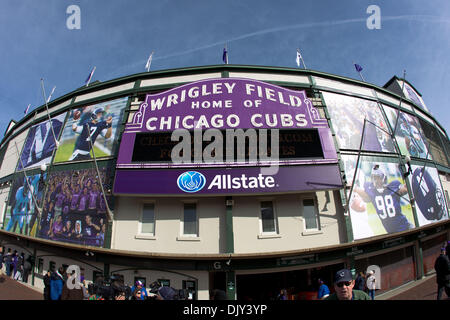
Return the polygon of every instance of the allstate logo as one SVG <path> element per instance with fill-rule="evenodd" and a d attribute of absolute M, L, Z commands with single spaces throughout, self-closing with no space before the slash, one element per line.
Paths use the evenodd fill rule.
<path fill-rule="evenodd" d="M 177 182 L 178 187 L 184 192 L 193 193 L 200 191 L 205 185 L 206 183 L 206 179 L 204 175 L 198 172 L 194 171 L 189 171 L 183 173 L 178 177 Z"/>

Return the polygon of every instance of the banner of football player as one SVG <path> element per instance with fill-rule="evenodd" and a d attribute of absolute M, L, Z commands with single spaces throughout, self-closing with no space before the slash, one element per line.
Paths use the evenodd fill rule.
<path fill-rule="evenodd" d="M 448 213 L 447 206 L 444 199 L 444 195 L 439 178 L 439 175 L 437 169 L 433 167 L 428 167 L 413 165 L 411 167 L 411 173 L 408 177 L 416 204 L 416 211 L 419 225 L 422 226 L 435 222 L 437 222 L 448 219 Z"/>
<path fill-rule="evenodd" d="M 5 215 L 4 226 L 5 231 L 23 234 L 29 236 L 35 236 L 38 223 L 39 210 L 35 206 L 41 207 L 41 203 L 44 189 L 44 183 L 46 176 L 45 172 L 41 179 L 41 174 L 31 175 L 20 174 L 13 182 Z"/>
<path fill-rule="evenodd" d="M 397 110 L 383 105 L 386 114 L 393 130 L 395 129 L 395 135 L 400 151 L 401 155 L 409 155 L 412 157 L 426 158 L 428 153 L 428 159 L 432 158 L 428 151 L 426 144 L 426 139 L 421 126 L 417 118 L 409 114 L 399 110 L 399 118 L 397 122 Z"/>
<path fill-rule="evenodd" d="M 355 170 L 356 166 L 357 156 L 349 155 L 342 156 L 344 162 L 346 179 L 349 184 L 353 181 L 353 177 L 356 171 L 356 176 L 352 194 L 349 200 L 349 207 L 354 239 L 356 240 L 369 237 L 405 231 L 415 227 L 414 219 L 407 187 L 397 163 L 392 160 L 376 157 L 364 156 L 360 158 L 358 169 L 359 170 Z"/>
<path fill-rule="evenodd" d="M 87 106 L 72 110 L 67 122 L 66 123 L 60 141 L 60 145 L 55 155 L 54 163 L 61 162 L 87 160 L 93 159 L 91 144 L 92 143 L 96 158 L 109 157 L 113 152 L 113 148 L 118 137 L 118 132 L 117 128 L 123 117 L 128 97 L 115 100 Z"/>
<path fill-rule="evenodd" d="M 20 170 L 39 166 L 42 164 L 47 164 L 50 162 L 53 151 L 55 147 L 55 138 L 58 139 L 61 130 L 66 116 L 66 112 L 51 119 L 40 123 L 30 128 L 22 150 L 20 158 L 18 162 L 17 170 Z"/>
<path fill-rule="evenodd" d="M 43 201 L 43 208 L 40 222 L 39 237 L 45 239 L 92 246 L 103 247 L 106 227 L 106 205 L 95 169 L 82 169 L 84 170 L 55 171 L 49 175 L 48 184 L 48 188 Z M 105 186 L 106 168 L 102 168 L 100 172 L 102 182 Z M 106 199 L 109 203 L 111 199 L 108 195 Z"/>
<path fill-rule="evenodd" d="M 351 149 L 358 150 L 360 146 L 364 122 L 367 118 L 365 129 L 364 139 L 362 149 L 370 151 L 395 152 L 395 149 L 386 122 L 378 105 L 376 102 L 358 98 L 327 92 L 322 92 L 328 110 L 331 117 L 339 146 L 342 149 Z"/>
<path fill-rule="evenodd" d="M 403 93 L 406 98 L 410 100 L 423 109 L 427 111 L 428 111 L 428 109 L 425 104 L 423 99 L 421 97 L 415 90 L 415 89 L 406 82 L 405 82 L 401 80 L 397 80 L 400 87 L 403 88 Z"/>

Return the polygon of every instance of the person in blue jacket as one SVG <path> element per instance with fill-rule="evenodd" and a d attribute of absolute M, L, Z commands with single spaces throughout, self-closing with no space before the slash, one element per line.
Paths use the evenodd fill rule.
<path fill-rule="evenodd" d="M 136 290 L 141 292 L 141 296 L 140 299 L 143 300 L 148 299 L 148 294 L 146 288 L 144 286 L 143 282 L 138 280 L 137 282 L 136 280 L 135 287 L 134 285 L 131 289 L 131 293 L 132 291 L 134 294 L 135 290 Z"/>
<path fill-rule="evenodd" d="M 50 281 L 50 299 L 53 300 L 59 300 L 61 299 L 62 291 L 64 283 L 64 279 L 62 275 L 64 271 L 63 267 L 60 267 L 57 271 L 52 273 Z"/>
<path fill-rule="evenodd" d="M 319 288 L 318 292 L 317 299 L 320 300 L 324 299 L 329 296 L 330 292 L 329 288 L 328 287 L 323 281 L 323 280 L 319 278 L 318 280 Z"/>

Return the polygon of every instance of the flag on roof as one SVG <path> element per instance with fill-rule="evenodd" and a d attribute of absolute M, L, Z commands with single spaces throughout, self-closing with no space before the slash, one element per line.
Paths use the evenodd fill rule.
<path fill-rule="evenodd" d="M 30 103 L 24 111 L 25 116 L 28 112 L 31 105 Z"/>
<path fill-rule="evenodd" d="M 91 71 L 89 75 L 85 81 L 86 86 L 89 84 L 95 71 L 96 67 L 94 67 Z"/>
<path fill-rule="evenodd" d="M 223 57 L 223 62 L 226 64 L 228 64 L 228 54 L 226 46 L 225 46 L 223 50 L 223 55 L 222 59 Z"/>
<path fill-rule="evenodd" d="M 355 63 L 354 65 L 357 72 L 361 72 L 363 69 L 360 65 Z"/>
<path fill-rule="evenodd" d="M 149 70 L 151 65 L 153 53 L 154 53 L 153 50 L 149 57 L 146 64 L 145 69 L 146 67 L 148 73 Z"/>

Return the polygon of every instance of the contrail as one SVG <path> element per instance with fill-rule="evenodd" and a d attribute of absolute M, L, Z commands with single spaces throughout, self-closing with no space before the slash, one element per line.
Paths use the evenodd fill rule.
<path fill-rule="evenodd" d="M 292 30 L 309 28 L 324 27 L 349 24 L 366 22 L 367 17 L 361 18 L 340 20 L 336 21 L 320 22 L 297 24 L 270 28 L 244 34 L 212 43 L 175 53 L 159 56 L 155 56 L 152 60 L 161 60 L 181 56 L 214 47 L 237 41 L 267 34 Z M 392 21 L 401 21 L 399 20 L 441 23 L 445 23 L 450 24 L 450 19 L 443 17 L 427 15 L 402 15 L 398 16 L 381 16 L 381 22 Z M 125 66 L 121 69 L 144 65 L 145 61 L 144 60 Z"/>

